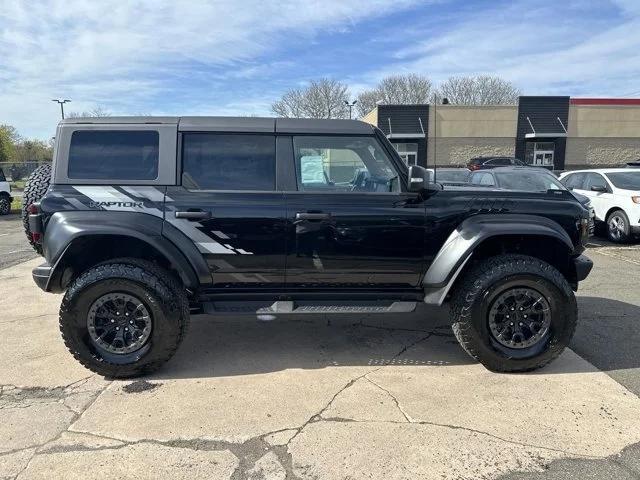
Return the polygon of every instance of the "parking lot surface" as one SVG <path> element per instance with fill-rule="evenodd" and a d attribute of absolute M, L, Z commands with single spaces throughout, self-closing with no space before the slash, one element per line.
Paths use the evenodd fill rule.
<path fill-rule="evenodd" d="M 26 240 L 20 215 L 16 214 L 9 214 L 11 215 L 0 216 L 0 269 L 23 262 L 26 260 L 34 258 L 37 256 Z"/>
<path fill-rule="evenodd" d="M 39 258 L 0 271 L 0 478 L 73 478 L 361 479 L 594 478 L 640 478 L 640 357 L 636 354 L 640 335 L 640 298 L 636 281 L 640 276 L 640 252 L 637 247 L 594 246 L 589 253 L 596 267 L 579 292 L 580 324 L 571 350 L 542 371 L 521 375 L 492 374 L 465 355 L 451 334 L 445 311 L 424 308 L 409 316 L 360 316 L 291 318 L 262 323 L 250 318 L 208 320 L 194 317 L 191 330 L 175 358 L 156 374 L 136 381 L 108 381 L 82 368 L 65 349 L 57 328 L 57 313 L 61 296 L 43 293 L 32 284 L 29 270 L 40 262 Z"/>

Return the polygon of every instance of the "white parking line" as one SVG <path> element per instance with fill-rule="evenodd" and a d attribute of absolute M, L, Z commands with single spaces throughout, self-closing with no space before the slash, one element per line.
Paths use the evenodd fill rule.
<path fill-rule="evenodd" d="M 631 264 L 640 266 L 640 261 L 639 261 L 625 257 L 625 256 L 614 253 L 613 249 L 599 249 L 595 250 L 592 250 L 596 253 L 613 258 L 619 259 L 620 260 Z"/>

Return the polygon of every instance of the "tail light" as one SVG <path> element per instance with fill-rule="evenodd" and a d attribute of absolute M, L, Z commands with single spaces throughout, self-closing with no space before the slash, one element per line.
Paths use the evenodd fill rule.
<path fill-rule="evenodd" d="M 34 202 L 28 206 L 26 210 L 29 215 L 28 219 L 29 223 L 29 229 L 31 238 L 33 243 L 38 244 L 41 242 L 43 228 L 41 216 L 38 202 Z"/>

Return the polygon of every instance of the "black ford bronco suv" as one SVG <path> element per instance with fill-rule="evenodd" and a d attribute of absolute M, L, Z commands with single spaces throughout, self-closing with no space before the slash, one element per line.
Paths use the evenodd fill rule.
<path fill-rule="evenodd" d="M 413 311 L 419 302 L 450 306 L 454 333 L 465 350 L 492 371 L 513 372 L 537 369 L 557 357 L 569 342 L 576 328 L 577 310 L 574 292 L 593 266 L 582 253 L 588 235 L 589 213 L 564 187 L 540 192 L 507 191 L 480 187 L 445 187 L 434 182 L 422 166 L 406 166 L 380 130 L 364 122 L 339 120 L 199 117 L 115 117 L 63 119 L 57 130 L 53 167 L 34 172 L 26 188 L 25 223 L 29 240 L 47 261 L 32 272 L 36 285 L 48 292 L 65 292 L 60 309 L 60 331 L 70 351 L 87 368 L 109 377 L 130 377 L 155 370 L 172 356 L 186 333 L 190 315 L 252 313 L 264 321 L 282 315 L 314 313 L 384 313 L 392 315 Z"/>

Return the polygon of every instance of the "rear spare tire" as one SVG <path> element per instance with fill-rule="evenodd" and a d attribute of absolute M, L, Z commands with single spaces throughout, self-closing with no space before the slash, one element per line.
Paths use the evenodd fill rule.
<path fill-rule="evenodd" d="M 32 204 L 39 201 L 45 194 L 50 184 L 52 168 L 50 164 L 43 164 L 33 171 L 25 183 L 23 194 L 22 217 L 23 225 L 25 233 L 30 244 L 37 253 L 42 255 L 42 246 L 33 242 L 29 226 L 28 215 L 28 207 Z"/>

